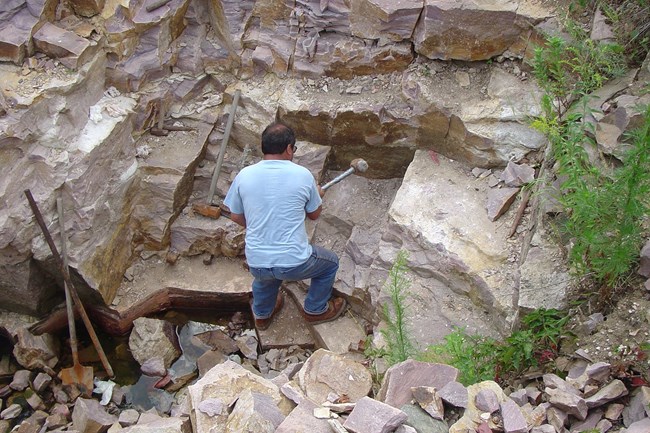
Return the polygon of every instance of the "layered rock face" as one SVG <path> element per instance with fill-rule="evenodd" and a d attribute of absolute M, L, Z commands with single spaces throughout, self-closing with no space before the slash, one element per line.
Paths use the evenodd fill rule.
<path fill-rule="evenodd" d="M 278 115 L 294 126 L 301 139 L 331 148 L 329 168 L 345 168 L 351 158 L 364 154 L 370 164 L 369 177 L 386 179 L 403 177 L 417 149 L 430 149 L 457 160 L 484 167 L 500 166 L 536 153 L 545 141 L 522 122 L 538 111 L 535 86 L 522 81 L 522 74 L 493 71 L 485 63 L 465 70 L 433 59 L 480 61 L 496 56 L 523 57 L 535 25 L 551 14 L 522 1 L 469 3 L 441 1 L 284 1 L 174 0 L 154 9 L 147 1 L 93 1 L 15 0 L 0 9 L 0 59 L 4 80 L 0 126 L 0 149 L 4 170 L 0 185 L 0 265 L 6 277 L 0 282 L 2 305 L 31 314 L 43 313 L 57 300 L 54 279 L 60 278 L 22 191 L 31 189 L 58 244 L 61 228 L 54 212 L 56 196 L 63 196 L 67 218 L 63 232 L 68 241 L 73 274 L 86 297 L 99 293 L 105 302 L 112 300 L 127 268 L 141 251 L 169 249 L 174 223 L 193 193 L 195 178 L 201 185 L 214 162 L 209 137 L 214 125 L 222 126 L 236 86 L 244 93 L 230 143 L 255 154 L 259 131 Z M 160 138 L 144 132 L 165 122 L 175 123 L 192 131 Z M 229 184 L 221 178 L 216 192 L 223 195 Z M 237 167 L 226 167 L 227 175 Z"/>

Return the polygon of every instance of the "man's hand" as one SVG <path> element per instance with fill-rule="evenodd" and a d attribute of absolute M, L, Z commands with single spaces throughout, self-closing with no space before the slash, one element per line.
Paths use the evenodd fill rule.
<path fill-rule="evenodd" d="M 318 186 L 318 191 L 320 198 L 324 198 L 323 197 L 325 194 L 326 190 L 324 190 L 320 187 L 322 186 Z"/>

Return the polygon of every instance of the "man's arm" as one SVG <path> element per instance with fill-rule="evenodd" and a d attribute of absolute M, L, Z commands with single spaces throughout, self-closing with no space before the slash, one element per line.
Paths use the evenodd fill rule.
<path fill-rule="evenodd" d="M 231 213 L 230 215 L 230 219 L 234 222 L 240 225 L 245 228 L 246 228 L 246 221 L 245 216 L 246 215 L 242 214 Z"/>
<path fill-rule="evenodd" d="M 316 220 L 320 215 L 322 210 L 322 205 L 315 210 L 316 211 L 306 213 L 307 217 L 312 220 Z"/>

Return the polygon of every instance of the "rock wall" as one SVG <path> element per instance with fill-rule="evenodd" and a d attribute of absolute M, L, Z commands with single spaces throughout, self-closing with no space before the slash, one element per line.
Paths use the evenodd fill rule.
<path fill-rule="evenodd" d="M 403 176 L 417 149 L 433 149 L 451 158 L 486 167 L 520 159 L 540 149 L 544 140 L 522 124 L 536 109 L 535 90 L 521 71 L 495 72 L 482 60 L 523 58 L 537 25 L 552 14 L 526 1 L 491 2 L 407 1 L 398 3 L 380 0 L 285 1 L 175 0 L 149 11 L 151 2 L 138 0 L 17 0 L 0 6 L 0 68 L 3 78 L 0 118 L 0 156 L 4 168 L 0 186 L 0 266 L 6 276 L 0 283 L 2 306 L 40 315 L 57 301 L 53 278 L 60 278 L 22 192 L 31 189 L 58 244 L 60 224 L 55 216 L 55 197 L 63 195 L 68 219 L 66 229 L 73 272 L 84 285 L 86 297 L 99 291 L 104 301 L 111 301 L 132 259 L 140 250 L 163 250 L 169 246 L 171 225 L 192 195 L 192 185 L 208 145 L 213 124 L 221 125 L 235 88 L 242 89 L 242 107 L 233 130 L 232 143 L 242 149 L 255 142 L 262 127 L 278 115 L 294 126 L 302 139 L 332 148 L 330 168 L 343 168 L 353 156 L 364 155 L 370 164 L 369 177 L 390 179 Z M 189 147 L 175 148 L 176 138 L 149 143 L 147 134 L 161 116 L 196 130 Z M 153 164 L 141 157 L 151 151 L 163 159 Z M 469 67 L 436 59 L 476 62 Z"/>

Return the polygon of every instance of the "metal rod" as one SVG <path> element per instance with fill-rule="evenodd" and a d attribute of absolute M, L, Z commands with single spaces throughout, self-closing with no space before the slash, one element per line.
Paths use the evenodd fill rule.
<path fill-rule="evenodd" d="M 64 266 L 52 237 L 48 230 L 41 213 L 29 189 L 24 191 L 38 224 L 52 253 L 56 266 L 61 269 L 65 283 L 68 285 L 70 292 L 95 347 L 97 351 L 103 366 L 110 378 L 114 378 L 114 373 L 100 343 L 84 307 L 73 284 L 71 282 L 68 268 Z"/>
<path fill-rule="evenodd" d="M 222 141 L 218 158 L 217 164 L 213 173 L 207 201 L 207 205 L 211 205 L 215 193 L 217 182 L 223 161 L 226 149 L 229 139 L 233 123 L 241 92 L 240 92 L 239 88 L 235 93 L 226 127 Z"/>
<path fill-rule="evenodd" d="M 66 281 L 64 279 L 64 288 L 66 303 L 66 310 L 68 318 L 68 323 L 69 329 L 71 350 L 73 359 L 73 364 L 78 365 L 78 356 L 75 320 L 70 290 Z M 57 200 L 57 206 L 61 237 L 61 252 L 64 268 L 68 269 L 68 262 L 65 229 L 62 198 L 60 196 Z"/>
<path fill-rule="evenodd" d="M 326 190 L 332 186 L 338 183 L 355 172 L 355 169 L 351 167 L 347 170 L 333 179 L 332 180 L 321 187 L 322 190 Z"/>

